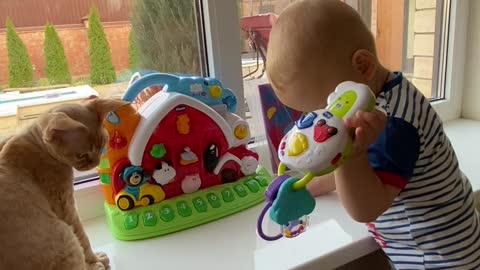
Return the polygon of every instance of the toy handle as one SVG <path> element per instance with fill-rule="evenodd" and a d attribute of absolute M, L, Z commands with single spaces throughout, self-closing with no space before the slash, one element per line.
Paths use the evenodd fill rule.
<path fill-rule="evenodd" d="M 263 230 L 263 226 L 262 226 L 265 215 L 271 207 L 272 206 L 272 202 L 268 202 L 262 210 L 257 221 L 257 231 L 260 237 L 265 240 L 268 241 L 274 241 L 279 239 L 283 237 L 283 236 L 281 233 L 277 235 L 273 236 L 266 235 Z"/>
<path fill-rule="evenodd" d="M 151 73 L 140 78 L 130 85 L 123 96 L 122 100 L 129 102 L 133 102 L 134 100 L 145 88 L 156 85 L 165 86 L 176 84 L 180 79 L 179 77 L 170 74 L 160 73 Z"/>

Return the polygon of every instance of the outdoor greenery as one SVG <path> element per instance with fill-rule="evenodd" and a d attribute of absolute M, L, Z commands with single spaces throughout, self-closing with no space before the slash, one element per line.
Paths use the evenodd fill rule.
<path fill-rule="evenodd" d="M 138 49 L 136 44 L 135 35 L 134 31 L 132 29 L 129 34 L 129 45 L 128 50 L 129 62 L 129 66 L 131 70 L 134 70 L 138 68 L 139 66 L 139 62 Z"/>
<path fill-rule="evenodd" d="M 116 75 L 112 60 L 110 49 L 98 12 L 97 8 L 92 8 L 89 15 L 88 22 L 88 29 L 87 34 L 89 43 L 90 71 L 90 79 L 93 84 L 110 84 L 116 80 Z"/>
<path fill-rule="evenodd" d="M 69 70 L 67 61 L 63 45 L 54 26 L 48 23 L 45 29 L 44 51 L 45 63 L 45 70 L 46 76 L 50 84 L 70 84 L 72 80 Z"/>
<path fill-rule="evenodd" d="M 7 32 L 7 43 L 8 65 L 9 87 L 19 87 L 31 85 L 33 81 L 33 68 L 24 43 L 23 42 L 15 30 L 13 22 L 8 18 L 6 22 Z"/>
<path fill-rule="evenodd" d="M 174 73 L 181 73 L 200 74 L 199 49 L 196 22 L 196 17 L 194 1 L 162 0 L 137 0 L 132 13 L 131 21 L 138 52 L 139 66 L 142 68 Z"/>

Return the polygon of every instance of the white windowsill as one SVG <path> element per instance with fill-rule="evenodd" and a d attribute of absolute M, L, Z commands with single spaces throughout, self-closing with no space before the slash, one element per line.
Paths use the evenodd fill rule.
<path fill-rule="evenodd" d="M 335 194 L 317 198 L 317 207 L 311 218 L 311 227 L 302 235 L 293 239 L 285 239 L 270 243 L 265 242 L 256 236 L 256 220 L 263 205 L 259 205 L 250 209 L 214 222 L 173 234 L 141 241 L 126 242 L 114 239 L 108 230 L 103 217 L 98 217 L 83 222 L 95 250 L 107 252 L 112 262 L 112 269 L 117 270 L 138 268 L 143 269 L 157 269 L 158 267 L 174 269 L 252 269 L 284 269 L 288 268 L 309 269 L 322 265 L 322 269 L 332 269 L 372 252 L 379 248 L 368 235 L 363 224 L 352 221 L 344 210 Z M 480 170 L 475 161 L 480 150 L 480 142 L 474 139 L 475 134 L 480 134 L 480 122 L 462 119 L 446 122 L 445 128 L 457 152 L 461 168 L 470 179 L 475 190 L 480 188 Z M 84 199 L 90 199 L 89 204 L 93 210 L 104 203 L 92 198 L 99 196 L 100 190 L 91 182 L 90 187 L 84 186 L 78 196 Z M 80 211 L 85 216 L 94 215 L 82 206 Z M 228 240 L 228 248 L 224 245 Z"/>

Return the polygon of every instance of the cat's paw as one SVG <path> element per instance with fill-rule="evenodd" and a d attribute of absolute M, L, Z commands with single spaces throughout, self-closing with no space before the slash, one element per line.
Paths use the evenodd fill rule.
<path fill-rule="evenodd" d="M 106 270 L 107 268 L 100 262 L 96 262 L 94 263 L 88 264 L 87 269 L 88 270 Z"/>
<path fill-rule="evenodd" d="M 109 264 L 109 259 L 106 253 L 102 252 L 96 252 L 95 254 L 99 262 L 102 263 L 105 268 L 108 268 Z"/>

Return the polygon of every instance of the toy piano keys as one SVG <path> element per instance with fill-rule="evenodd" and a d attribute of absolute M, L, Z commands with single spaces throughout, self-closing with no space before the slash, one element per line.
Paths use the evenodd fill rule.
<path fill-rule="evenodd" d="M 180 77 L 168 74 L 154 73 L 140 78 L 131 84 L 122 99 L 132 103 L 109 113 L 103 123 L 110 137 L 104 150 L 98 170 L 105 199 L 105 212 L 110 229 L 116 238 L 124 240 L 134 240 L 163 235 L 195 226 L 238 212 L 264 201 L 264 193 L 271 180 L 269 173 L 258 165 L 258 154 L 248 149 L 247 144 L 250 139 L 249 128 L 247 122 L 235 114 L 237 101 L 232 91 L 226 88 L 216 79 L 195 77 Z"/>

